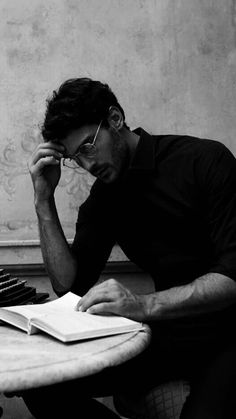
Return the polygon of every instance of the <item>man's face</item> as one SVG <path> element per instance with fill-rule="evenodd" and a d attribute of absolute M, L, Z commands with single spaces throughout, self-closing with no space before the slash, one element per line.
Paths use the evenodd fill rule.
<path fill-rule="evenodd" d="M 65 155 L 73 156 L 77 155 L 76 160 L 79 165 L 96 177 L 105 183 L 111 183 L 118 179 L 123 173 L 128 166 L 129 158 L 129 149 L 123 137 L 114 129 L 110 127 L 104 127 L 102 124 L 98 133 L 95 144 L 96 150 L 94 157 L 87 157 L 81 154 L 77 154 L 81 145 L 87 143 L 92 143 L 98 127 L 97 125 L 87 125 L 72 131 L 66 138 L 59 142 L 66 148 Z"/>

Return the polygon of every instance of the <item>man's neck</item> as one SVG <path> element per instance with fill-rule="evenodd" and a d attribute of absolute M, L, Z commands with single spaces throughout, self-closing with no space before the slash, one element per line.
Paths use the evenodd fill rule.
<path fill-rule="evenodd" d="M 131 162 L 134 156 L 135 152 L 135 151 L 139 141 L 140 137 L 140 136 L 133 132 L 128 129 L 124 129 L 124 137 L 129 148 L 130 152 Z"/>

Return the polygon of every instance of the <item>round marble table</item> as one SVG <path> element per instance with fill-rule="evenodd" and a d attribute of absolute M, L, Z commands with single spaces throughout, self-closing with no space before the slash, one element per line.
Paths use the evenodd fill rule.
<path fill-rule="evenodd" d="M 32 335 L 28 335 L 24 332 L 10 326 L 1 324 L 0 329 L 0 392 L 16 392 L 28 389 L 57 383 L 76 378 L 84 377 L 98 372 L 107 367 L 118 365 L 128 360 L 142 352 L 148 345 L 150 341 L 150 329 L 146 325 L 142 331 L 133 332 L 96 339 L 67 344 L 62 343 L 47 335 L 42 334 Z"/>

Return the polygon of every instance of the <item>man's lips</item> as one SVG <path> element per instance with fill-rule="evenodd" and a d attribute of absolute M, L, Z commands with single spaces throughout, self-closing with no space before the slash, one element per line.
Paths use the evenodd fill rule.
<path fill-rule="evenodd" d="M 104 166 L 98 169 L 94 170 L 91 172 L 93 176 L 98 177 L 103 177 L 107 169 L 107 166 Z"/>

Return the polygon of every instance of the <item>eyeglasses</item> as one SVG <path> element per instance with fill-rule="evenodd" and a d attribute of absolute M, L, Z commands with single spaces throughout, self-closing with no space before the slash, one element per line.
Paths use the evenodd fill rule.
<path fill-rule="evenodd" d="M 90 143 L 85 143 L 79 146 L 77 153 L 73 155 L 67 155 L 63 160 L 63 166 L 64 166 L 75 169 L 79 166 L 81 166 L 80 160 L 80 156 L 81 156 L 87 159 L 92 159 L 96 155 L 97 149 L 95 143 L 97 139 L 98 134 L 103 121 L 102 119 L 99 124 L 95 134 L 92 142 Z"/>

